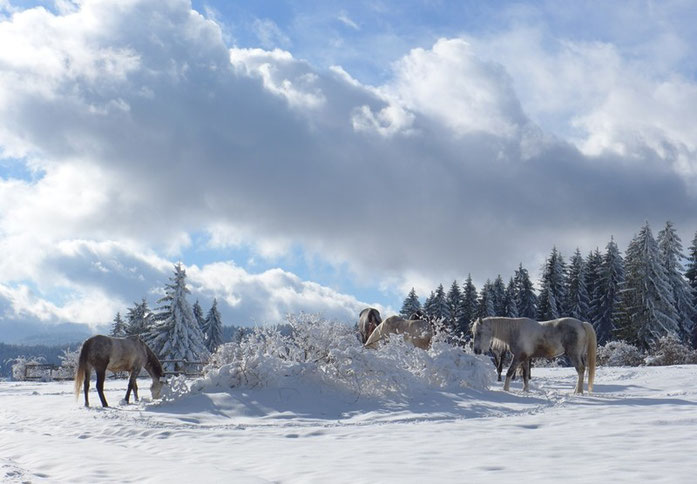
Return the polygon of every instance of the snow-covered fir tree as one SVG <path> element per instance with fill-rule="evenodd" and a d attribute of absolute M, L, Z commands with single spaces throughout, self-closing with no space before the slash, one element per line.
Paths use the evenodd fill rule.
<path fill-rule="evenodd" d="M 165 286 L 165 295 L 158 301 L 161 305 L 158 311 L 157 323 L 148 336 L 147 341 L 152 350 L 163 360 L 173 360 L 202 361 L 208 359 L 208 351 L 204 342 L 204 337 L 193 313 L 191 306 L 186 297 L 190 292 L 186 285 L 186 272 L 179 262 L 174 268 L 174 274 L 170 279 L 170 283 Z M 169 369 L 176 369 L 174 364 L 168 364 Z"/>
<path fill-rule="evenodd" d="M 496 316 L 495 312 L 494 301 L 493 288 L 493 284 L 488 278 L 480 292 L 479 302 L 478 309 L 478 317 L 485 318 L 485 317 Z"/>
<path fill-rule="evenodd" d="M 205 318 L 203 315 L 203 311 L 201 307 L 198 298 L 193 305 L 192 310 L 194 317 L 200 328 L 203 333 L 205 333 L 204 327 L 205 323 Z"/>
<path fill-rule="evenodd" d="M 402 307 L 400 311 L 400 316 L 405 319 L 409 317 L 416 312 L 421 311 L 421 304 L 414 288 L 412 287 L 409 293 L 405 299 L 403 303 Z"/>
<path fill-rule="evenodd" d="M 598 269 L 598 279 L 593 295 L 593 314 L 592 323 L 596 331 L 598 342 L 601 346 L 612 340 L 616 332 L 620 299 L 620 292 L 624 282 L 624 262 L 615 241 L 612 237 L 606 248 L 605 253 L 602 257 L 601 264 Z"/>
<path fill-rule="evenodd" d="M 675 310 L 672 285 L 660 260 L 658 245 L 653 236 L 648 222 L 646 222 L 627 248 L 625 260 L 625 281 L 622 291 L 622 315 L 618 322 L 617 334 L 620 338 L 645 349 L 649 349 L 653 342 L 662 336 L 672 335 L 678 338 L 680 327 Z"/>
<path fill-rule="evenodd" d="M 528 271 L 520 264 L 518 269 L 515 271 L 514 282 L 516 289 L 516 304 L 518 309 L 519 317 L 525 317 L 533 319 L 537 317 L 537 305 L 538 303 L 533 284 L 530 279 Z"/>
<path fill-rule="evenodd" d="M 478 296 L 476 288 L 473 283 L 471 276 L 469 274 L 463 286 L 462 291 L 460 318 L 458 327 L 461 334 L 468 335 L 470 324 L 477 316 L 477 306 Z"/>
<path fill-rule="evenodd" d="M 672 223 L 668 220 L 664 229 L 659 232 L 657 239 L 660 262 L 664 269 L 671 287 L 680 330 L 679 336 L 684 343 L 691 344 L 693 329 L 693 320 L 697 311 L 694 304 L 694 296 L 689 282 L 683 275 L 683 267 L 681 261 L 684 257 L 681 240 Z"/>
<path fill-rule="evenodd" d="M 504 316 L 505 310 L 505 299 L 506 287 L 500 274 L 494 281 L 492 285 L 492 301 L 494 308 L 494 315 L 499 316 Z"/>
<path fill-rule="evenodd" d="M 688 258 L 686 266 L 686 271 L 685 275 L 692 289 L 693 297 L 693 305 L 697 308 L 697 233 L 696 233 L 691 245 L 688 250 Z M 697 347 L 697 314 L 693 319 L 693 328 L 692 343 L 694 347 Z"/>
<path fill-rule="evenodd" d="M 537 316 L 539 320 L 550 320 L 560 318 L 563 314 L 563 303 L 566 298 L 566 287 L 565 283 L 566 277 L 566 266 L 562 256 L 554 246 L 551 256 L 546 260 L 543 270 L 541 281 L 541 289 L 538 298 L 538 312 Z"/>
<path fill-rule="evenodd" d="M 434 315 L 435 311 L 434 307 L 435 293 L 433 290 L 430 294 L 426 299 L 423 306 L 423 311 L 427 319 L 432 320 L 434 319 Z"/>
<path fill-rule="evenodd" d="M 152 328 L 153 318 L 147 302 L 144 297 L 140 303 L 134 303 L 133 308 L 128 308 L 126 318 L 126 331 L 127 335 L 145 338 Z"/>
<path fill-rule="evenodd" d="M 111 332 L 111 336 L 118 337 L 123 337 L 127 336 L 126 329 L 126 324 L 123 320 L 121 316 L 120 312 L 117 312 L 115 317 L 113 321 L 113 324 Z"/>
<path fill-rule="evenodd" d="M 600 297 L 602 292 L 600 286 L 601 273 L 603 262 L 603 257 L 596 246 L 596 249 L 591 251 L 586 258 L 586 268 L 585 275 L 586 287 L 589 298 L 589 308 L 587 321 L 591 323 L 597 329 L 597 323 L 600 312 Z"/>
<path fill-rule="evenodd" d="M 217 308 L 217 299 L 214 298 L 212 306 L 205 319 L 203 325 L 203 330 L 207 349 L 212 354 L 217 350 L 219 346 L 223 344 L 223 334 L 221 317 Z"/>
<path fill-rule="evenodd" d="M 578 319 L 582 321 L 587 321 L 589 313 L 589 297 L 586 285 L 586 265 L 579 249 L 577 248 L 569 263 L 568 274 L 566 285 L 566 297 L 564 315 Z"/>
<path fill-rule="evenodd" d="M 461 319 L 461 312 L 462 294 L 457 281 L 453 281 L 451 287 L 446 296 L 446 301 L 448 308 L 448 318 L 447 323 L 451 332 L 457 332 L 460 319 Z"/>
<path fill-rule="evenodd" d="M 436 290 L 433 301 L 433 316 L 434 320 L 438 321 L 443 320 L 447 321 L 449 318 L 449 308 L 446 294 L 444 288 L 441 283 Z"/>
<path fill-rule="evenodd" d="M 513 278 L 511 278 L 506 288 L 504 300 L 504 311 L 502 316 L 507 317 L 518 317 L 518 313 L 519 315 L 516 299 L 516 286 Z"/>

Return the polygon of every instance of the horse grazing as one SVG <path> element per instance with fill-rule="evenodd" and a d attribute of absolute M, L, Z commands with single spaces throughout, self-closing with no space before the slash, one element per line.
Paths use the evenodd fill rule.
<path fill-rule="evenodd" d="M 84 381 L 85 406 L 89 407 L 88 393 L 91 370 L 95 370 L 97 378 L 96 386 L 103 407 L 109 407 L 103 392 L 106 370 L 114 372 L 123 371 L 129 371 L 130 375 L 125 400 L 127 404 L 132 390 L 136 401 L 138 400 L 138 389 L 136 381 L 138 375 L 143 367 L 149 373 L 152 379 L 152 384 L 150 388 L 153 399 L 159 398 L 163 383 L 164 371 L 157 357 L 147 345 L 139 337 L 116 338 L 100 335 L 96 335 L 86 340 L 82 345 L 75 377 L 75 391 L 76 399 L 79 395 L 80 389 Z"/>
<path fill-rule="evenodd" d="M 365 308 L 360 312 L 359 317 L 358 328 L 362 344 L 365 344 L 369 337 L 376 328 L 376 327 L 382 323 L 382 319 L 378 310 L 374 308 Z"/>
<path fill-rule="evenodd" d="M 510 351 L 509 346 L 498 340 L 492 340 L 490 350 L 493 358 L 497 373 L 497 381 L 502 381 L 502 373 L 504 361 L 507 359 L 507 355 Z M 527 371 L 529 380 L 531 377 L 531 362 L 532 358 L 528 358 L 527 365 L 522 366 L 520 373 Z M 515 380 L 517 373 L 513 375 L 512 379 Z"/>
<path fill-rule="evenodd" d="M 592 392 L 595 373 L 597 343 L 595 331 L 589 323 L 572 318 L 562 318 L 541 323 L 527 318 L 506 318 L 489 317 L 476 320 L 472 327 L 474 338 L 474 350 L 477 355 L 488 349 L 495 339 L 509 346 L 513 356 L 513 360 L 507 372 L 504 387 L 504 391 L 509 391 L 511 378 L 519 365 L 526 364 L 530 358 L 539 357 L 552 358 L 566 354 L 576 369 L 578 377 L 575 393 L 583 393 L 583 383 L 586 366 L 588 370 L 588 391 Z M 523 371 L 524 391 L 528 391 L 529 374 Z"/>
<path fill-rule="evenodd" d="M 386 338 L 391 334 L 402 334 L 405 340 L 417 347 L 424 349 L 428 349 L 433 335 L 433 331 L 429 322 L 422 320 L 406 320 L 396 316 L 390 316 L 380 324 L 376 328 L 364 344 L 365 347 L 373 349 L 377 347 L 378 342 Z"/>

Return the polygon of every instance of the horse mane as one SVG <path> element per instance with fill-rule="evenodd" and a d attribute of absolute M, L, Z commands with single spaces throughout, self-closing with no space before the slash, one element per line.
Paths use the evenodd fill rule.
<path fill-rule="evenodd" d="M 164 370 L 158 358 L 148 345 L 141 340 L 139 340 L 144 348 L 146 353 L 147 358 L 146 369 L 150 368 L 158 379 L 164 376 Z"/>

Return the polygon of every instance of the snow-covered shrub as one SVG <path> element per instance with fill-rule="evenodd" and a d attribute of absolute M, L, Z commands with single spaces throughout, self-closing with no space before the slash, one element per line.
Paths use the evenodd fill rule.
<path fill-rule="evenodd" d="M 30 357 L 20 356 L 8 361 L 12 361 L 12 379 L 16 381 L 22 381 L 26 379 L 26 369 L 27 365 L 38 364 L 44 363 L 45 359 L 42 357 Z"/>
<path fill-rule="evenodd" d="M 77 350 L 72 351 L 69 349 L 65 349 L 62 355 L 59 356 L 60 366 L 56 375 L 55 376 L 68 379 L 74 377 L 79 361 L 80 348 L 75 349 Z"/>
<path fill-rule="evenodd" d="M 650 366 L 666 366 L 673 365 L 697 363 L 697 352 L 685 345 L 676 337 L 672 335 L 668 335 L 660 338 L 653 343 L 650 350 L 650 354 L 645 359 L 646 364 Z"/>
<path fill-rule="evenodd" d="M 641 366 L 644 362 L 644 358 L 640 351 L 636 346 L 629 344 L 624 341 L 609 341 L 603 346 L 598 347 L 597 356 L 597 364 L 603 366 Z"/>
<path fill-rule="evenodd" d="M 212 356 L 204 371 L 204 377 L 192 382 L 189 389 L 180 392 L 169 390 L 172 398 L 185 391 L 195 392 L 218 388 L 254 388 L 278 386 L 289 382 L 319 385 L 358 396 L 381 397 L 402 396 L 430 388 L 444 389 L 485 388 L 492 382 L 493 372 L 490 363 L 485 357 L 478 357 L 446 342 L 446 336 L 436 336 L 429 351 L 425 351 L 405 342 L 402 337 L 394 336 L 377 350 L 365 349 L 357 340 L 354 329 L 344 324 L 327 321 L 316 315 L 302 314 L 288 317 L 288 323 L 280 327 L 268 327 L 256 328 L 239 342 L 222 345 Z"/>

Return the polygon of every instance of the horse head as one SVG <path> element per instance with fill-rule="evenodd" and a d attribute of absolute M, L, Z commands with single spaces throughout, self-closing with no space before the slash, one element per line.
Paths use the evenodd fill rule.
<path fill-rule="evenodd" d="M 167 380 L 163 377 L 159 377 L 161 378 L 154 379 L 152 384 L 150 387 L 151 395 L 153 400 L 160 398 L 162 389 L 164 386 L 168 384 Z"/>
<path fill-rule="evenodd" d="M 489 349 L 493 335 L 492 329 L 491 325 L 484 323 L 481 317 L 476 320 L 472 326 L 473 340 L 473 347 L 474 353 L 478 355 Z"/>

